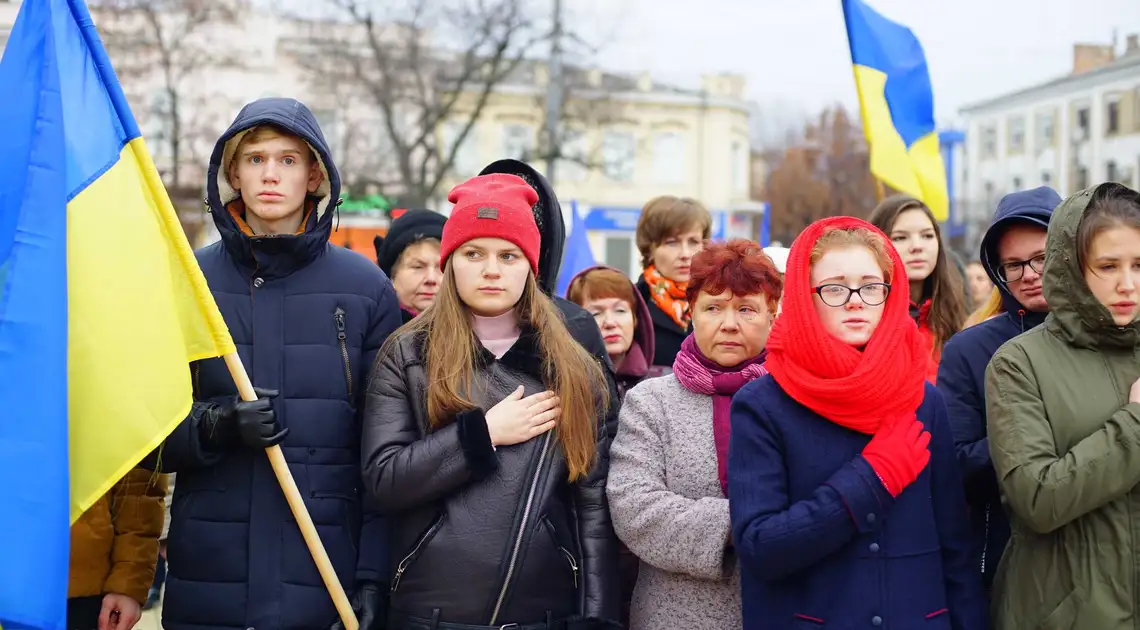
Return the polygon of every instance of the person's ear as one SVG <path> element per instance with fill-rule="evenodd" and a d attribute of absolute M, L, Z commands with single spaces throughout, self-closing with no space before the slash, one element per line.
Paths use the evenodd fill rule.
<path fill-rule="evenodd" d="M 323 182 L 324 180 L 324 175 L 317 160 L 313 160 L 310 166 L 310 170 L 307 189 L 309 193 L 315 193 Z"/>
<path fill-rule="evenodd" d="M 227 179 L 231 187 L 236 192 L 240 192 L 240 178 L 238 175 L 237 170 L 232 161 L 227 168 Z"/>

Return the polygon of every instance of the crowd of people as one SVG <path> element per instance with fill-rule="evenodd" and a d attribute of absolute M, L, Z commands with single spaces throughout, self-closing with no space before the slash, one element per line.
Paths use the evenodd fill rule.
<path fill-rule="evenodd" d="M 170 630 L 324 630 L 343 626 L 262 450 L 280 445 L 361 628 L 400 630 L 774 629 L 855 628 L 975 630 L 1133 628 L 1140 620 L 1136 532 L 1140 520 L 1140 193 L 1118 184 L 1103 183 L 1063 199 L 1046 187 L 1008 194 L 999 203 L 976 260 L 963 265 L 950 250 L 929 207 L 909 196 L 887 197 L 864 218 L 833 217 L 810 224 L 784 252 L 746 240 L 710 242 L 711 215 L 696 199 L 661 196 L 644 204 L 635 235 L 643 269 L 636 279 L 605 265 L 579 271 L 564 296 L 554 295 L 565 237 L 559 198 L 540 172 L 517 160 L 500 160 L 450 192 L 451 214 L 414 209 L 394 220 L 372 260 L 328 243 L 342 184 L 312 112 L 296 100 L 269 98 L 248 104 L 215 145 L 206 195 L 222 240 L 199 251 L 198 260 L 260 397 L 242 402 L 220 358 L 190 364 L 195 403 L 176 431 L 73 527 L 69 629 L 128 630 L 157 593 L 156 560 L 165 574 L 162 625 Z"/>

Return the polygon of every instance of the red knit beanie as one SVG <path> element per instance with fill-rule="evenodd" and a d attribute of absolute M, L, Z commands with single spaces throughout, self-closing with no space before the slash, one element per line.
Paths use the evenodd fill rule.
<path fill-rule="evenodd" d="M 441 244 L 441 266 L 445 265 L 450 255 L 466 242 L 479 238 L 500 238 L 518 246 L 531 265 L 533 272 L 537 277 L 541 237 L 533 215 L 532 206 L 539 200 L 536 191 L 521 177 L 508 174 L 488 174 L 474 177 L 455 187 L 448 196 L 448 200 L 455 205 L 443 229 Z"/>

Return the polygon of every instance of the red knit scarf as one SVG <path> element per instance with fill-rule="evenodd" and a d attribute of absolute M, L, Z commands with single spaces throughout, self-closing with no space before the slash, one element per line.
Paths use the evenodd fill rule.
<path fill-rule="evenodd" d="M 787 263 L 783 301 L 767 345 L 768 353 L 766 367 L 783 390 L 796 401 L 835 423 L 862 433 L 873 434 L 882 422 L 914 414 L 924 397 L 924 385 L 929 354 L 922 337 L 909 314 L 909 290 L 905 265 L 886 236 L 867 222 L 850 217 L 833 217 L 812 223 L 793 242 Z M 892 261 L 891 288 L 881 319 L 870 340 L 862 350 L 840 341 L 825 330 L 816 312 L 815 299 L 810 279 L 810 253 L 817 240 L 828 230 L 857 227 L 869 229 L 883 238 Z"/>

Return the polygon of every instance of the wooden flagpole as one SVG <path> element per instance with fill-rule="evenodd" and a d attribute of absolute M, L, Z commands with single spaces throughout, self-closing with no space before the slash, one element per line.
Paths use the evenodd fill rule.
<path fill-rule="evenodd" d="M 337 610 L 340 618 L 346 630 L 359 630 L 358 621 L 352 609 L 351 604 L 337 576 L 295 482 L 279 445 L 275 445 L 265 449 L 273 470 L 312 557 Z M 224 355 L 224 360 L 242 399 L 246 401 L 257 401 L 257 395 L 238 354 L 235 352 Z"/>

